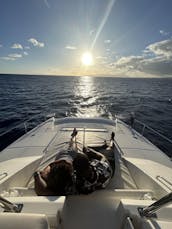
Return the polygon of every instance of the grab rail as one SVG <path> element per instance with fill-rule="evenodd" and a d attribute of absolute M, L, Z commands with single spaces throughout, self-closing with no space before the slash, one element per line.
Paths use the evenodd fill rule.
<path fill-rule="evenodd" d="M 147 136 L 145 137 L 154 144 L 164 152 L 169 158 L 170 159 L 172 160 L 171 150 L 172 140 L 172 139 L 170 139 L 164 135 L 160 133 L 156 130 L 152 128 L 144 123 L 134 118 L 135 119 L 131 119 L 131 127 L 143 136 Z M 149 134 L 153 134 L 155 136 L 156 134 L 156 137 L 154 138 L 150 136 L 149 135 Z M 149 132 L 146 132 L 147 134 L 148 135 L 144 134 L 146 129 Z M 163 141 L 166 141 L 167 145 L 166 143 L 164 146 Z M 157 141 L 157 137 L 159 137 L 158 142 Z M 168 145 L 169 143 L 170 145 L 170 146 Z M 162 145 L 163 143 L 163 147 Z M 138 124 L 140 125 L 137 125 Z"/>
<path fill-rule="evenodd" d="M 4 198 L 5 197 L 0 196 L 0 204 L 3 206 L 1 206 L 4 210 L 4 212 L 7 212 L 20 213 L 23 207 L 23 204 L 15 204 L 11 202 Z"/>
<path fill-rule="evenodd" d="M 15 129 L 19 127 L 22 127 L 24 124 L 25 130 L 25 132 L 27 132 L 27 128 L 25 123 L 28 122 L 26 121 L 23 123 L 21 123 L 15 126 L 4 132 L 0 134 L 0 137 L 4 136 L 4 135 L 9 133 L 13 131 Z"/>
<path fill-rule="evenodd" d="M 8 173 L 4 172 L 5 173 L 1 173 L 0 176 L 0 180 L 4 179 L 7 175 L 8 177 Z"/>
<path fill-rule="evenodd" d="M 157 178 L 156 179 L 169 189 L 171 191 L 172 191 L 172 183 L 165 178 L 159 175 L 155 177 Z M 169 187 L 170 185 L 171 187 L 171 188 Z"/>
<path fill-rule="evenodd" d="M 134 120 L 134 124 L 135 122 L 138 123 L 143 126 L 142 129 L 141 134 L 144 135 L 145 128 L 149 129 L 150 130 L 154 133 L 158 135 L 167 141 L 172 144 L 172 140 L 167 137 L 164 135 L 155 130 L 144 123 L 136 119 Z"/>
<path fill-rule="evenodd" d="M 168 194 L 160 199 L 149 206 L 145 207 L 144 208 L 140 207 L 138 209 L 139 212 L 141 217 L 156 217 L 156 216 L 155 212 L 160 209 L 167 204 L 171 204 L 169 203 L 172 202 L 172 192 Z"/>
<path fill-rule="evenodd" d="M 55 114 L 49 115 L 43 114 L 40 118 L 39 114 L 37 114 L 28 119 L 23 121 L 23 122 L 18 124 L 11 128 L 5 131 L 0 133 L 0 139 L 2 139 L 0 143 L 0 152 L 6 147 L 10 144 L 16 140 L 21 136 L 28 133 L 31 129 L 34 129 L 34 127 L 39 125 L 40 123 L 49 119 L 55 116 L 56 115 Z M 34 126 L 33 122 L 34 120 L 35 124 Z M 8 136 L 12 136 L 12 138 L 10 137 Z M 55 115 L 53 116 L 51 115 Z M 14 133 L 16 134 L 13 134 Z"/>
<path fill-rule="evenodd" d="M 26 120 L 23 122 L 13 127 L 6 131 L 1 133 L 0 136 L 0 137 L 4 136 L 4 135 L 9 133 L 13 131 L 15 129 L 19 127 L 20 127 L 24 126 L 25 132 L 26 134 L 28 129 L 27 123 L 35 118 L 37 116 L 35 116 L 31 118 L 27 120 Z"/>

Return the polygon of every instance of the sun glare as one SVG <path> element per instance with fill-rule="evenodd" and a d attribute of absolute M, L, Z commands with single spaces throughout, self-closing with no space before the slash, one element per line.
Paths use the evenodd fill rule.
<path fill-rule="evenodd" d="M 83 54 L 81 58 L 82 64 L 88 66 L 93 64 L 93 57 L 91 53 L 90 52 L 87 52 L 83 53 Z"/>

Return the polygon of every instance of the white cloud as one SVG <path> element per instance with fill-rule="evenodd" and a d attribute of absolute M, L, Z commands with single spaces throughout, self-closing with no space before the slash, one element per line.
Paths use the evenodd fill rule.
<path fill-rule="evenodd" d="M 16 58 L 21 58 L 23 56 L 20 54 L 15 53 L 13 54 L 9 54 L 8 57 L 18 59 Z"/>
<path fill-rule="evenodd" d="M 95 56 L 96 62 L 97 64 L 101 64 L 102 65 L 107 64 L 108 60 L 108 57 L 106 56 L 97 56 L 96 58 Z"/>
<path fill-rule="evenodd" d="M 22 53 L 27 56 L 29 54 L 25 51 Z"/>
<path fill-rule="evenodd" d="M 169 40 L 165 40 L 158 42 L 157 42 L 146 47 L 146 49 L 147 51 L 152 53 L 157 56 L 163 56 L 167 58 L 168 58 L 172 57 L 172 39 L 167 39 Z"/>
<path fill-rule="evenodd" d="M 11 48 L 14 49 L 23 49 L 22 45 L 18 43 L 16 43 L 12 45 Z"/>
<path fill-rule="evenodd" d="M 31 38 L 27 41 L 30 42 L 33 46 L 38 47 L 40 47 L 41 48 L 45 46 L 46 45 L 42 42 L 37 41 L 35 38 Z"/>
<path fill-rule="evenodd" d="M 104 43 L 107 44 L 111 43 L 111 40 L 107 39 L 109 40 L 104 40 Z"/>
<path fill-rule="evenodd" d="M 163 30 L 161 30 L 159 31 L 162 36 L 168 36 L 169 34 L 170 33 Z"/>
<path fill-rule="evenodd" d="M 4 57 L 0 57 L 0 59 L 8 61 L 13 61 L 17 59 L 22 58 L 22 55 L 21 54 L 13 53 L 14 54 L 9 54 L 9 55 Z"/>
<path fill-rule="evenodd" d="M 67 49 L 72 50 L 76 50 L 77 48 L 78 47 L 68 45 L 64 48 Z"/>
<path fill-rule="evenodd" d="M 15 59 L 16 58 L 8 57 L 0 57 L 0 59 L 10 61 L 14 61 Z"/>
<path fill-rule="evenodd" d="M 110 64 L 111 68 L 113 68 L 113 71 L 119 73 L 127 75 L 145 75 L 164 76 L 164 75 L 168 76 L 172 76 L 172 40 L 168 39 L 170 40 L 166 40 L 154 43 L 147 46 L 143 52 L 143 55 L 133 56 L 128 56 L 119 58 L 118 60 Z"/>
<path fill-rule="evenodd" d="M 140 71 L 142 70 L 142 66 L 141 64 L 144 59 L 144 57 L 140 56 L 130 56 L 126 57 L 122 57 L 119 59 L 113 64 L 111 64 L 111 67 L 113 67 L 117 70 L 122 72 L 120 73 L 127 73 L 134 70 L 140 70 Z"/>

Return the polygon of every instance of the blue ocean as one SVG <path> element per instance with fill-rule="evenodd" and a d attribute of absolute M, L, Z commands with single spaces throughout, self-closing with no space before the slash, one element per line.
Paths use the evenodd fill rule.
<path fill-rule="evenodd" d="M 116 116 L 128 123 L 133 112 L 136 119 L 144 123 L 167 137 L 172 139 L 172 78 L 121 78 L 99 77 L 91 77 L 87 76 L 81 77 L 57 76 L 42 76 L 20 75 L 1 75 L 0 76 L 0 150 L 1 150 L 23 134 L 25 130 L 23 123 L 27 121 L 27 128 L 30 129 L 46 119 L 50 115 L 55 113 L 58 118 L 67 117 L 100 117 L 114 119 Z M 145 136 L 149 138 L 152 142 L 162 149 L 166 154 L 172 157 L 171 147 L 168 141 L 159 137 L 154 134 L 145 131 Z"/>

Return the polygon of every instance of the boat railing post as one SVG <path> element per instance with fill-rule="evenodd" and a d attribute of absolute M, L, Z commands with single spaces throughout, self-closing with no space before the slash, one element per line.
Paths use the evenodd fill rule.
<path fill-rule="evenodd" d="M 55 124 L 55 117 L 53 115 L 52 120 L 52 130 L 54 130 Z"/>
<path fill-rule="evenodd" d="M 83 138 L 83 147 L 85 147 L 85 128 L 84 126 Z"/>
<path fill-rule="evenodd" d="M 25 133 L 27 133 L 27 122 L 24 122 Z"/>
<path fill-rule="evenodd" d="M 142 133 L 141 134 L 143 135 L 145 130 L 146 126 L 147 125 L 143 124 Z"/>
<path fill-rule="evenodd" d="M 118 120 L 119 119 L 115 118 L 115 128 L 117 131 L 117 126 Z"/>

